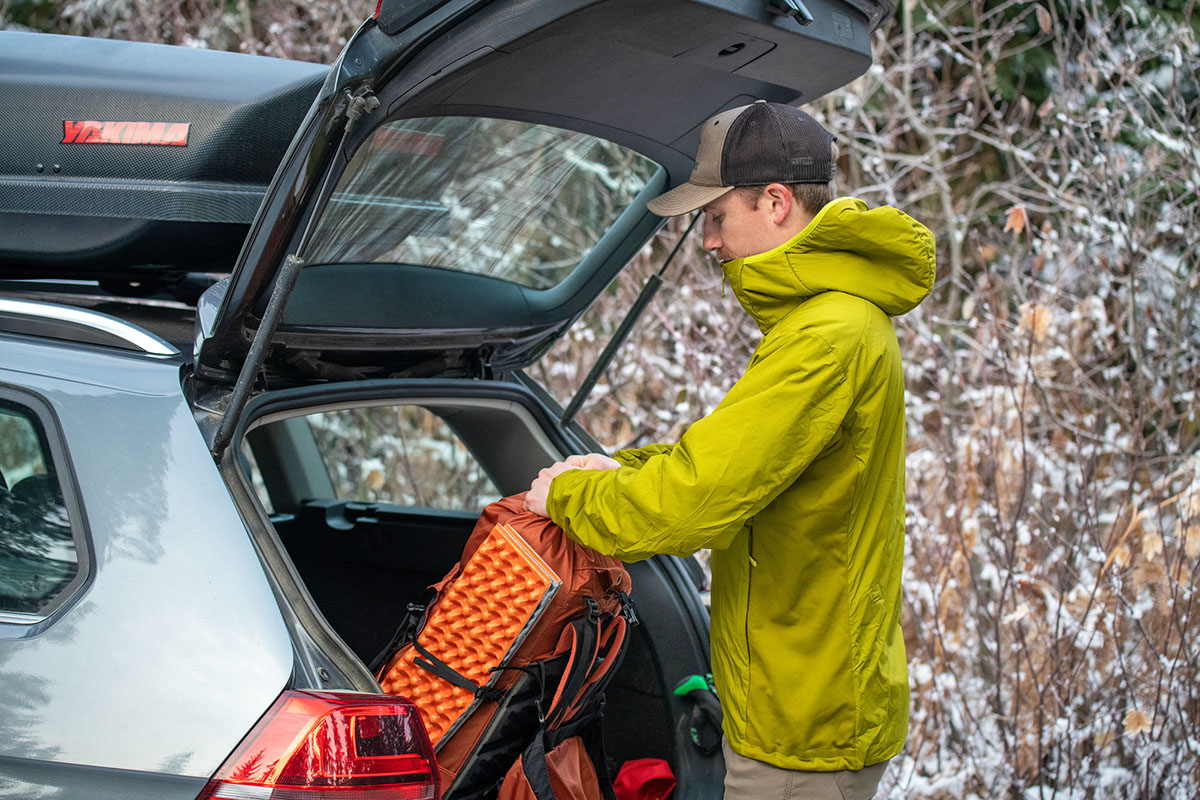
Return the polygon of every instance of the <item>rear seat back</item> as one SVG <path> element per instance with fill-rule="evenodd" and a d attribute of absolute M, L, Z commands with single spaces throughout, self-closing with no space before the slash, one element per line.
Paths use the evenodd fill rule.
<path fill-rule="evenodd" d="M 336 500 L 309 500 L 293 515 L 281 515 L 274 526 L 314 601 L 332 627 L 364 662 L 368 662 L 386 643 L 407 610 L 407 603 L 419 601 L 426 588 L 455 564 L 479 515 L 475 512 L 458 512 Z"/>

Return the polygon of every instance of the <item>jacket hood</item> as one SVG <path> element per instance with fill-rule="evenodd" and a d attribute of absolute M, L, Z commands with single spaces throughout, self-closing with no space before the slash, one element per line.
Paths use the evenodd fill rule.
<path fill-rule="evenodd" d="M 773 250 L 721 264 L 737 299 L 754 319 L 764 334 L 804 300 L 821 292 L 836 291 L 851 294 L 872 302 L 890 316 L 903 315 L 917 306 L 931 291 L 935 275 L 935 239 L 929 229 L 898 209 L 887 206 L 871 209 L 858 198 L 841 198 L 825 206 L 802 232 Z"/>

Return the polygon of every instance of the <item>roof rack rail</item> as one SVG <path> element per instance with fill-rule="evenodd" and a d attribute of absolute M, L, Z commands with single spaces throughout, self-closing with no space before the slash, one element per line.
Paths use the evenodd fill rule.
<path fill-rule="evenodd" d="M 157 355 L 179 355 L 179 350 L 168 342 L 141 328 L 104 313 L 67 306 L 34 301 L 0 298 L 0 332 L 15 333 L 114 347 Z"/>

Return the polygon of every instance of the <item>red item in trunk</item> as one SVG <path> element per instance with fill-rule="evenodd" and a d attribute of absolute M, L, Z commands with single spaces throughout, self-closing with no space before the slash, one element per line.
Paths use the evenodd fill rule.
<path fill-rule="evenodd" d="M 671 796 L 676 786 L 676 778 L 665 760 L 657 758 L 645 758 L 627 761 L 621 767 L 613 785 L 617 800 L 665 800 Z"/>

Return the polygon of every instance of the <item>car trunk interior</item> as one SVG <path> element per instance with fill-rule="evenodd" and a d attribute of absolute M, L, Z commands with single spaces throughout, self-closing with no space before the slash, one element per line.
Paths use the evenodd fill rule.
<path fill-rule="evenodd" d="M 411 603 L 421 603 L 429 587 L 455 566 L 481 509 L 421 506 L 377 499 L 361 487 L 380 484 L 380 476 L 368 470 L 348 476 L 358 496 L 330 491 L 330 477 L 339 467 L 315 462 L 321 450 L 319 426 L 330 425 L 331 414 L 361 414 L 366 405 L 390 418 L 398 406 L 397 419 L 416 420 L 428 436 L 431 424 L 442 422 L 471 460 L 485 471 L 497 496 L 523 492 L 539 469 L 564 455 L 546 434 L 532 397 L 510 385 L 500 396 L 482 397 L 478 387 L 472 396 L 413 396 L 384 398 L 388 390 L 382 387 L 372 399 L 304 407 L 304 398 L 258 418 L 245 437 L 241 461 L 270 517 L 278 540 L 325 620 L 363 663 L 369 665 L 387 646 Z M 628 653 L 606 696 L 605 737 L 611 771 L 630 758 L 665 758 L 679 775 L 694 754 L 681 752 L 681 719 L 687 710 L 671 690 L 690 673 L 706 671 L 707 630 L 699 642 L 697 623 L 681 600 L 680 581 L 694 585 L 699 576 L 695 561 L 672 558 L 629 564 L 640 625 L 633 628 Z M 406 464 L 383 468 L 402 472 L 419 461 L 420 436 L 405 442 Z M 400 434 L 376 430 L 376 440 Z M 432 499 L 425 502 L 449 505 L 445 497 Z"/>

